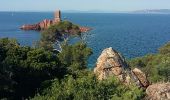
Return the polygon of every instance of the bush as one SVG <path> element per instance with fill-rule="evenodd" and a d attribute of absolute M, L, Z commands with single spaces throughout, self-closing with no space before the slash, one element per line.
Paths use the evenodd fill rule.
<path fill-rule="evenodd" d="M 86 76 L 75 79 L 71 76 L 69 76 L 64 79 L 60 82 L 59 80 L 53 80 L 53 82 L 51 86 L 43 91 L 41 94 L 37 94 L 32 100 L 47 100 L 45 99 L 52 100 L 68 100 L 66 99 L 73 100 L 107 100 L 111 99 L 118 100 L 118 99 L 123 100 L 138 100 L 144 97 L 143 90 L 142 90 L 133 85 L 134 86 L 127 87 L 129 86 L 125 86 L 119 82 L 119 81 L 112 77 L 106 80 L 102 81 L 98 81 L 94 75 L 89 73 L 90 74 L 86 74 Z"/>
<path fill-rule="evenodd" d="M 130 60 L 130 62 L 129 63 L 131 67 L 138 67 L 142 68 L 143 71 L 147 74 L 148 78 L 151 82 L 166 81 L 170 81 L 170 43 L 169 43 L 165 45 L 159 49 L 159 53 L 151 55 L 144 56 L 144 57 L 137 58 Z"/>

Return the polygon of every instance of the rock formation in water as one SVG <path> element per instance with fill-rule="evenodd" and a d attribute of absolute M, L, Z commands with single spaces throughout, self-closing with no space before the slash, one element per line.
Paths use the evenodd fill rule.
<path fill-rule="evenodd" d="M 46 29 L 50 26 L 58 23 L 61 22 L 61 13 L 59 10 L 55 12 L 54 16 L 55 16 L 53 20 L 46 19 L 36 24 L 29 25 L 28 23 L 28 25 L 24 25 L 20 27 L 20 29 L 25 30 L 38 30 L 38 31 Z M 91 30 L 91 28 L 83 27 L 79 27 L 81 32 L 83 33 L 84 32 L 89 32 L 87 31 Z"/>
<path fill-rule="evenodd" d="M 61 12 L 60 11 L 56 11 L 54 15 L 55 16 L 53 20 L 46 19 L 36 24 L 28 25 L 24 25 L 21 27 L 20 28 L 24 30 L 42 30 L 46 29 L 51 25 L 59 23 L 61 20 Z"/>
<path fill-rule="evenodd" d="M 123 57 L 115 50 L 114 50 L 110 47 L 111 48 L 107 48 L 104 50 L 103 51 L 97 60 L 96 67 L 94 68 L 94 72 L 97 76 L 99 80 L 102 80 L 108 78 L 110 76 L 115 76 L 121 81 L 126 84 L 131 84 L 133 82 L 137 84 L 138 86 L 143 87 L 147 87 L 149 85 L 149 81 L 147 79 L 145 74 L 140 70 L 136 68 L 133 70 L 131 70 Z"/>
<path fill-rule="evenodd" d="M 146 99 L 149 100 L 170 100 L 170 83 L 159 83 L 151 85 L 146 89 L 147 98 L 146 96 Z"/>

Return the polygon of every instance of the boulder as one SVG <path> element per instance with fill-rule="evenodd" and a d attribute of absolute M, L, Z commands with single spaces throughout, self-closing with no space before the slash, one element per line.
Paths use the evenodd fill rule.
<path fill-rule="evenodd" d="M 115 75 L 113 76 L 118 76 L 123 74 L 123 70 L 128 67 L 127 66 L 127 65 L 124 58 L 117 52 L 110 47 L 111 48 L 108 48 L 104 50 L 103 51 L 97 60 L 96 67 L 94 68 L 94 72 L 98 77 L 99 75 L 98 79 L 101 80 L 105 79 L 110 76 Z"/>
<path fill-rule="evenodd" d="M 135 78 L 136 77 L 140 84 L 141 85 L 143 86 L 141 87 L 148 87 L 149 86 L 149 82 L 145 74 L 146 73 L 143 73 L 140 69 L 136 68 L 132 70 L 132 76 L 133 74 Z"/>
<path fill-rule="evenodd" d="M 99 80 L 107 79 L 108 77 L 113 76 L 117 77 L 119 80 L 125 84 L 129 84 L 134 83 L 141 87 L 145 87 L 145 88 L 149 85 L 149 81 L 148 81 L 146 76 L 140 69 L 136 68 L 132 70 L 130 68 L 126 62 L 123 56 L 115 50 L 114 50 L 110 47 L 111 48 L 107 48 L 103 50 L 101 54 L 97 60 L 96 67 L 94 69 L 94 73 L 95 73 Z"/>
<path fill-rule="evenodd" d="M 170 100 L 170 83 L 159 83 L 151 85 L 146 89 L 146 91 L 147 97 L 145 97 L 149 100 Z"/>

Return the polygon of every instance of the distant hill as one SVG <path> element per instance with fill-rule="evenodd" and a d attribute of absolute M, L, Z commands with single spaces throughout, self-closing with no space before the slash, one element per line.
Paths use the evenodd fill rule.
<path fill-rule="evenodd" d="M 133 11 L 132 13 L 146 14 L 170 14 L 170 9 L 154 9 L 152 10 L 141 10 Z"/>

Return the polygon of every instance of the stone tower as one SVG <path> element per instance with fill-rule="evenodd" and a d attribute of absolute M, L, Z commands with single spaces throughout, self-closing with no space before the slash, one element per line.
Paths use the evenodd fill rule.
<path fill-rule="evenodd" d="M 54 17 L 54 23 L 57 23 L 61 21 L 61 14 L 60 10 L 57 10 L 54 14 L 55 19 Z"/>

